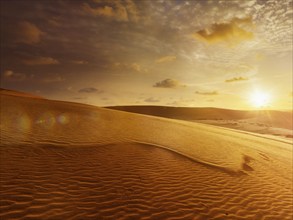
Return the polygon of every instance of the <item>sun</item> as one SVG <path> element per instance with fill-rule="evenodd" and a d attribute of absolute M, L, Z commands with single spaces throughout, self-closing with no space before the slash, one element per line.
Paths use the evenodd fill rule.
<path fill-rule="evenodd" d="M 270 102 L 270 95 L 267 93 L 259 91 L 255 91 L 255 92 L 251 94 L 250 98 L 251 102 L 255 107 L 259 108 L 263 107 L 267 107 Z"/>

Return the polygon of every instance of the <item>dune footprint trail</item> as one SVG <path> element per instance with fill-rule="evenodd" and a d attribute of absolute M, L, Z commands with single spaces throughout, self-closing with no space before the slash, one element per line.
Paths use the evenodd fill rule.
<path fill-rule="evenodd" d="M 83 105 L 45 100 L 41 99 L 8 95 L 1 95 L 1 102 L 1 122 L 0 175 L 1 185 L 0 192 L 1 196 L 0 219 L 292 219 L 292 150 L 291 145 L 204 125 L 125 113 Z"/>

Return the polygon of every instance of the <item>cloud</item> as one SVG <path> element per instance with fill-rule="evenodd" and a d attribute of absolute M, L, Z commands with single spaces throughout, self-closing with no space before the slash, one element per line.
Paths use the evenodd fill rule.
<path fill-rule="evenodd" d="M 88 4 L 86 2 L 83 7 L 84 10 L 89 13 L 93 15 L 100 16 L 109 17 L 113 17 L 115 16 L 114 9 L 112 7 L 108 6 L 93 8 Z"/>
<path fill-rule="evenodd" d="M 175 88 L 181 86 L 185 86 L 183 85 L 178 81 L 173 79 L 166 79 L 164 80 L 163 80 L 154 84 L 153 87 L 164 88 Z"/>
<path fill-rule="evenodd" d="M 156 60 L 155 59 L 155 63 L 162 63 L 171 62 L 176 60 L 176 56 L 163 56 L 165 57 L 161 57 Z"/>
<path fill-rule="evenodd" d="M 37 26 L 32 23 L 25 21 L 21 21 L 23 22 L 18 23 L 17 28 L 18 26 L 16 41 L 18 43 L 32 44 L 36 44 L 40 42 L 41 38 L 45 33 L 40 30 Z"/>
<path fill-rule="evenodd" d="M 240 77 L 236 77 L 229 79 L 225 80 L 225 82 L 230 83 L 231 82 L 244 81 L 248 80 L 248 78 Z"/>
<path fill-rule="evenodd" d="M 59 61 L 51 57 L 36 57 L 28 60 L 24 60 L 23 62 L 24 64 L 32 66 L 37 65 L 50 65 L 59 64 Z"/>
<path fill-rule="evenodd" d="M 180 101 L 172 101 L 174 102 L 170 102 L 166 103 L 166 105 L 171 106 L 182 106 L 185 104 Z"/>
<path fill-rule="evenodd" d="M 26 75 L 22 73 L 15 73 L 14 71 L 10 70 L 6 70 L 6 72 L 5 70 L 3 74 L 4 76 L 4 77 L 10 80 L 17 81 L 22 81 L 26 79 Z"/>
<path fill-rule="evenodd" d="M 100 90 L 93 87 L 86 87 L 88 88 L 83 88 L 78 91 L 80 93 L 102 93 L 103 91 L 104 90 Z"/>
<path fill-rule="evenodd" d="M 122 63 L 116 62 L 118 63 L 114 63 L 114 67 L 117 68 L 131 70 L 138 72 L 141 72 L 143 70 L 140 64 L 136 63 L 135 62 L 130 64 L 126 63 Z M 144 71 L 146 71 L 145 68 Z"/>
<path fill-rule="evenodd" d="M 131 21 L 137 22 L 139 19 L 139 14 L 137 8 L 135 4 L 132 0 L 127 0 L 123 2 L 119 0 L 115 0 L 117 1 L 94 1 L 99 5 L 96 7 L 94 7 L 85 2 L 83 5 L 83 9 L 85 12 L 95 16 L 105 17 L 118 21 L 122 21 L 126 22 Z"/>
<path fill-rule="evenodd" d="M 154 102 L 152 103 L 157 102 L 158 102 L 161 100 L 151 97 L 146 99 L 143 101 L 148 102 Z"/>
<path fill-rule="evenodd" d="M 74 64 L 83 65 L 88 64 L 88 62 L 83 60 L 73 60 L 70 62 Z"/>
<path fill-rule="evenodd" d="M 133 63 L 130 65 L 133 70 L 140 72 L 141 70 L 141 66 L 140 65 L 136 63 Z"/>
<path fill-rule="evenodd" d="M 235 18 L 229 23 L 220 23 L 212 24 L 210 27 L 200 30 L 193 35 L 194 38 L 210 43 L 226 42 L 232 44 L 237 44 L 243 41 L 249 40 L 253 39 L 254 36 L 252 32 L 245 30 L 248 27 L 252 27 L 252 22 L 251 18 L 245 18 L 243 19 Z"/>
<path fill-rule="evenodd" d="M 139 13 L 137 8 L 135 4 L 132 0 L 126 0 L 126 6 L 125 6 L 127 10 L 130 21 L 131 20 L 135 22 L 138 22 L 140 19 Z"/>
<path fill-rule="evenodd" d="M 202 95 L 218 95 L 218 92 L 216 91 L 206 92 L 196 91 L 195 94 Z"/>

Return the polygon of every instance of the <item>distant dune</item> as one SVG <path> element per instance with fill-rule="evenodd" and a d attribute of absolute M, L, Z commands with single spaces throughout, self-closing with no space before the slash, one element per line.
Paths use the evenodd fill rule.
<path fill-rule="evenodd" d="M 198 108 L 178 107 L 156 106 L 116 106 L 112 107 L 107 108 L 118 110 L 136 113 L 156 116 L 169 118 L 190 121 L 198 122 L 232 128 L 247 131 L 255 132 L 263 134 L 269 134 L 277 136 L 283 136 L 291 138 L 293 137 L 293 113 L 288 111 L 259 110 L 250 111 L 238 110 L 223 109 L 217 108 Z"/>
<path fill-rule="evenodd" d="M 246 111 L 234 110 L 214 108 L 202 108 L 180 107 L 158 106 L 115 106 L 111 107 L 107 107 L 107 108 L 124 111 L 130 112 L 150 115 L 170 118 L 184 120 L 195 120 L 216 119 L 243 119 L 253 117 L 255 113 L 252 111 Z"/>
<path fill-rule="evenodd" d="M 1 197 L 0 219 L 203 219 L 292 219 L 293 198 L 292 185 L 292 146 L 288 143 L 224 129 L 210 125 L 130 113 L 74 103 L 32 98 L 25 95 L 11 95 L 1 90 L 1 109 L 0 175 L 1 179 L 0 193 Z M 190 115 L 182 111 L 180 117 L 188 119 Z M 206 112 L 206 118 L 215 113 L 211 110 Z M 167 114 L 161 109 L 158 114 Z"/>
<path fill-rule="evenodd" d="M 0 94 L 5 95 L 15 96 L 22 97 L 38 98 L 42 98 L 43 100 L 43 97 L 32 94 L 29 93 L 16 91 L 12 90 L 4 89 L 0 88 Z"/>

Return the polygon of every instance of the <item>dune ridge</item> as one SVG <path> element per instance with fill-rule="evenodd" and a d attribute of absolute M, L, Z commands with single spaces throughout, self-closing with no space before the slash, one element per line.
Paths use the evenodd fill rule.
<path fill-rule="evenodd" d="M 194 107 L 181 107 L 159 106 L 112 106 L 106 108 L 129 112 L 156 116 L 169 118 L 190 121 L 196 121 L 205 122 L 214 121 L 211 123 L 218 124 L 222 121 L 240 122 L 246 122 L 254 124 L 258 124 L 264 127 L 268 126 L 293 130 L 293 115 L 292 111 L 261 110 L 237 110 L 216 108 L 202 107 L 192 108 Z"/>
<path fill-rule="evenodd" d="M 27 92 L 22 92 L 11 90 L 0 88 L 0 94 L 5 95 L 15 96 L 20 97 L 26 97 L 33 98 L 44 99 L 43 97 L 35 95 L 36 94 L 25 93 Z"/>
<path fill-rule="evenodd" d="M 245 147 L 245 153 L 249 155 L 249 150 L 245 146 L 253 144 L 255 148 L 258 146 L 264 150 L 263 145 L 257 144 L 261 141 L 272 147 L 283 144 L 264 140 L 242 134 L 233 133 L 233 135 L 219 129 L 199 124 L 184 122 L 172 122 L 167 119 L 163 119 L 136 115 L 128 113 L 88 106 L 55 101 L 36 100 L 32 103 L 32 99 L 23 97 L 18 97 L 2 95 L 1 100 L 6 103 L 1 108 L 1 145 L 14 145 L 19 144 L 24 145 L 32 143 L 38 145 L 64 145 L 77 146 L 98 144 L 100 145 L 112 143 L 127 142 L 144 142 L 165 147 L 188 156 L 195 160 L 207 163 L 235 173 L 242 171 L 243 157 L 243 147 Z M 223 144 L 217 140 L 222 139 L 228 140 Z M 222 154 L 222 152 L 226 152 L 231 155 Z M 289 147 L 284 144 L 284 149 Z M 78 127 L 78 132 L 74 129 Z M 11 133 L 14 137 L 10 138 Z"/>

